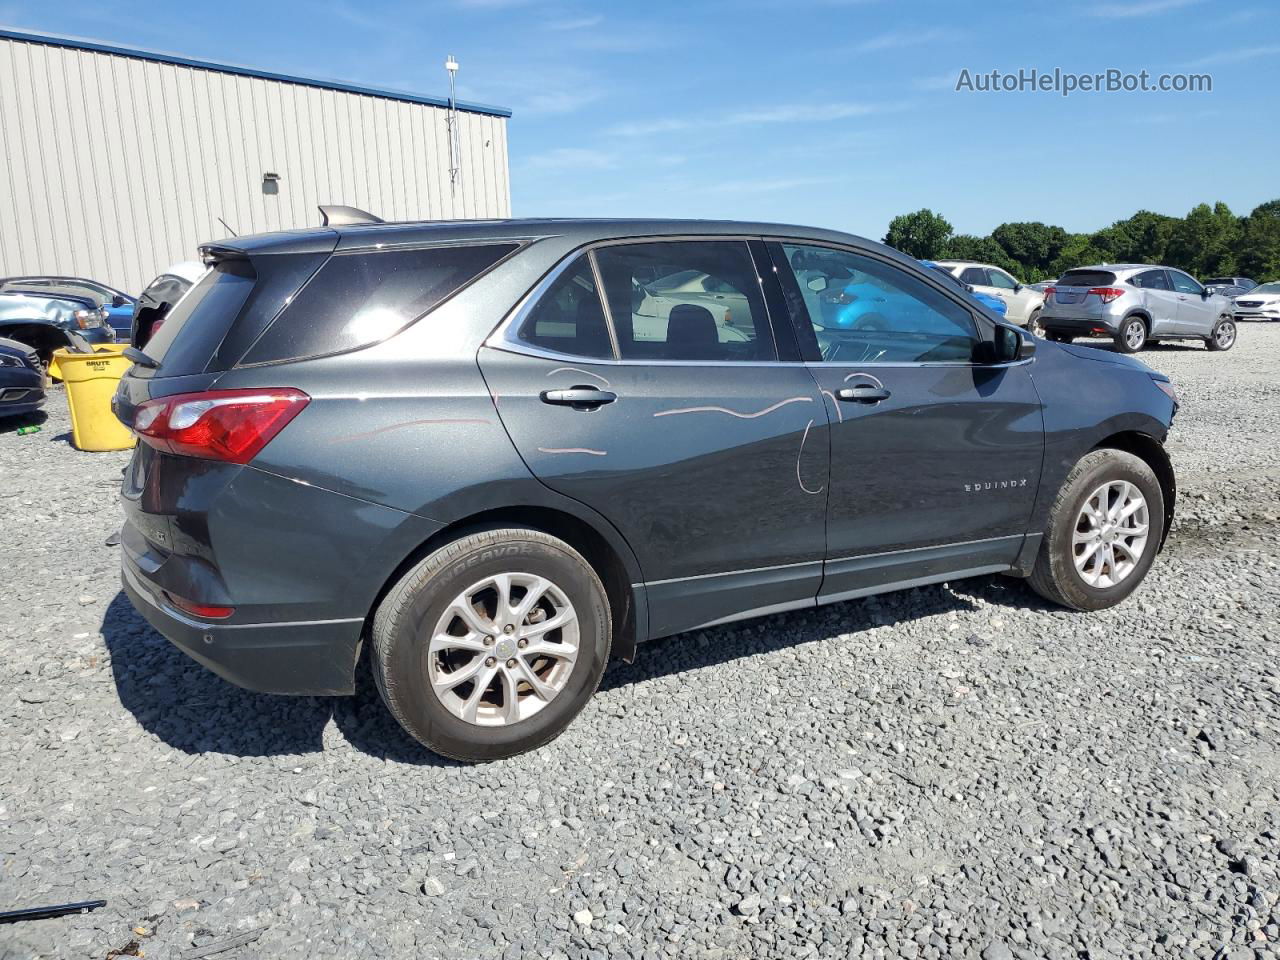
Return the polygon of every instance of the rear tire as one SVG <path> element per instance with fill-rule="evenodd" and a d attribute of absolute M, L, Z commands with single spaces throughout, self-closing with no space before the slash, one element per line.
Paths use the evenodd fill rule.
<path fill-rule="evenodd" d="M 1148 332 L 1145 321 L 1139 317 L 1130 317 L 1123 321 L 1117 334 L 1113 340 L 1119 352 L 1131 354 L 1141 351 L 1146 344 Z"/>
<path fill-rule="evenodd" d="M 372 627 L 372 669 L 386 707 L 409 734 L 435 752 L 462 761 L 487 761 L 509 757 L 537 748 L 559 735 L 581 710 L 597 688 L 608 660 L 612 636 L 609 600 L 599 577 L 576 550 L 557 538 L 533 529 L 505 528 L 468 535 L 438 549 L 410 569 L 388 593 L 376 611 Z"/>
<path fill-rule="evenodd" d="M 1032 335 L 1038 338 L 1044 339 L 1046 335 L 1045 329 L 1041 320 L 1041 310 L 1037 309 L 1031 313 L 1027 321 L 1026 328 Z"/>
<path fill-rule="evenodd" d="M 1162 487 L 1146 462 L 1129 453 L 1111 448 L 1091 451 L 1068 474 L 1051 509 L 1048 524 L 1028 585 L 1049 601 L 1075 610 L 1092 611 L 1114 606 L 1129 596 L 1141 583 L 1153 562 L 1163 534 L 1164 510 Z"/>
<path fill-rule="evenodd" d="M 1052 331 L 1047 333 L 1047 339 L 1053 342 L 1060 343 L 1072 343 L 1074 338 L 1068 334 Z"/>
<path fill-rule="evenodd" d="M 1223 315 L 1215 325 L 1206 343 L 1207 348 L 1211 351 L 1219 352 L 1231 349 L 1237 338 L 1237 327 L 1233 318 Z"/>

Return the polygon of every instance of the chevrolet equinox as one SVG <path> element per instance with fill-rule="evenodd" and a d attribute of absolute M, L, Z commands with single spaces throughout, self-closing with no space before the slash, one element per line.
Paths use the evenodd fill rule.
<path fill-rule="evenodd" d="M 141 615 L 187 654 L 236 685 L 279 694 L 350 694 L 362 642 L 386 706 L 412 736 L 439 753 L 472 761 L 506 757 L 548 742 L 566 727 L 596 689 L 610 655 L 632 660 L 639 642 L 717 624 L 968 576 L 1002 573 L 1025 578 L 1044 598 L 1079 611 L 1120 603 L 1146 576 L 1171 524 L 1176 484 L 1163 444 L 1177 406 L 1171 383 L 1129 356 L 1039 340 L 1000 319 L 927 268 L 883 245 L 834 231 L 752 223 L 516 220 L 490 222 L 358 224 L 239 238 L 201 249 L 209 270 L 140 351 L 112 403 L 140 440 L 123 480 L 122 584 Z M 851 295 L 871 300 L 852 323 L 836 322 Z"/>

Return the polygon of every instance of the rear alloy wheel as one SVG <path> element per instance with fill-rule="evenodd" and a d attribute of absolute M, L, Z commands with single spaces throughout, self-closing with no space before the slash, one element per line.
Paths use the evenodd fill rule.
<path fill-rule="evenodd" d="M 1125 451 L 1104 448 L 1087 454 L 1068 475 L 1050 512 L 1049 523 L 1029 583 L 1042 597 L 1076 610 L 1097 610 L 1115 605 L 1131 594 L 1148 572 L 1162 538 L 1164 518 L 1163 490 L 1148 463 Z"/>
<path fill-rule="evenodd" d="M 1041 339 L 1045 338 L 1046 332 L 1041 319 L 1041 310 L 1035 310 L 1030 316 L 1027 322 L 1026 329 L 1034 336 Z"/>
<path fill-rule="evenodd" d="M 1122 322 L 1118 335 L 1115 338 L 1115 343 L 1118 350 L 1124 353 L 1134 353 L 1142 350 L 1146 343 L 1147 337 L 1147 328 L 1145 323 L 1140 317 L 1131 317 Z"/>
<path fill-rule="evenodd" d="M 385 704 L 409 734 L 436 752 L 457 759 L 477 761 L 501 759 L 538 747 L 561 733 L 596 690 L 608 658 L 612 629 L 607 595 L 596 573 L 571 546 L 541 531 L 513 528 L 473 534 L 440 548 L 409 571 L 390 591 L 378 609 L 373 625 L 373 670 Z"/>
<path fill-rule="evenodd" d="M 1234 319 L 1228 316 L 1222 316 L 1214 327 L 1209 338 L 1205 343 L 1210 351 L 1223 351 L 1231 349 L 1237 338 L 1237 328 Z"/>

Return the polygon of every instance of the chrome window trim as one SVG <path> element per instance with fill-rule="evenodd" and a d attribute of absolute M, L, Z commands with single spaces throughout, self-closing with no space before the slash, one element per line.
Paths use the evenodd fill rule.
<path fill-rule="evenodd" d="M 663 366 L 796 367 L 803 364 L 803 360 L 774 360 L 712 361 L 653 359 L 622 359 L 610 310 L 593 252 L 603 247 L 668 242 L 738 241 L 747 244 L 746 253 L 758 283 L 775 355 L 779 353 L 768 303 L 763 291 L 764 280 L 749 247 L 749 241 L 763 238 L 750 235 L 680 235 L 655 237 L 614 238 L 592 242 L 569 253 L 558 263 L 512 307 L 481 345 L 509 353 L 546 359 L 617 365 Z M 587 258 L 602 306 L 614 351 L 614 358 L 599 358 L 561 352 L 537 346 L 519 338 L 518 331 L 539 301 L 568 269 L 573 268 L 582 257 Z"/>

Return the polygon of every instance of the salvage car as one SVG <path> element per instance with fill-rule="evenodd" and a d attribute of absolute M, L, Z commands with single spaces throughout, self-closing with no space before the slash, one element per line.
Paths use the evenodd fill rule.
<path fill-rule="evenodd" d="M 353 225 L 238 238 L 202 248 L 211 268 L 134 360 L 113 398 L 113 410 L 140 438 L 123 480 L 122 581 L 135 609 L 181 650 L 230 681 L 262 692 L 349 695 L 362 643 L 389 711 L 418 741 L 449 757 L 485 761 L 537 747 L 561 733 L 592 695 L 611 656 L 631 661 L 640 642 L 722 623 L 993 572 L 1024 577 L 1041 596 L 1073 610 L 1099 610 L 1121 602 L 1143 582 L 1174 516 L 1175 477 L 1163 445 L 1178 405 L 1170 382 L 1135 359 L 1085 347 L 1042 342 L 994 315 L 932 270 L 881 244 L 833 231 L 747 222 L 509 220 Z M 713 277 L 745 305 L 729 328 L 706 305 L 676 304 L 660 342 L 636 336 L 636 285 L 687 270 Z M 888 292 L 875 328 L 829 324 L 821 294 L 855 276 Z"/>
<path fill-rule="evenodd" d="M 0 416 L 5 418 L 32 413 L 44 403 L 46 386 L 45 372 L 36 351 L 26 344 L 0 337 Z"/>
<path fill-rule="evenodd" d="M 934 270 L 952 284 L 958 286 L 1001 317 L 1007 316 L 1008 306 L 1005 300 L 978 291 L 971 286 L 963 283 L 951 271 L 935 262 L 921 259 L 922 264 Z"/>
<path fill-rule="evenodd" d="M 78 277 L 39 275 L 41 276 L 12 277 L 0 280 L 0 293 L 18 290 L 55 295 L 69 294 L 92 301 L 93 306 L 101 310 L 106 324 L 111 327 L 115 339 L 127 339 L 135 303 L 132 297 L 114 288 L 96 281 Z"/>
<path fill-rule="evenodd" d="M 1250 278 L 1242 277 L 1217 277 L 1208 279 L 1203 283 L 1212 293 L 1232 298 L 1248 292 L 1255 288 L 1258 284 Z"/>
<path fill-rule="evenodd" d="M 113 331 L 106 321 L 104 311 L 90 299 L 65 293 L 56 295 L 19 290 L 0 293 L 0 336 L 19 341 L 35 349 L 47 368 L 55 350 L 63 347 L 76 348 L 77 344 L 86 342 L 92 346 L 114 342 Z"/>
<path fill-rule="evenodd" d="M 1246 294 L 1236 297 L 1233 301 L 1232 314 L 1239 320 L 1280 320 L 1280 282 L 1269 282 L 1254 287 Z"/>
<path fill-rule="evenodd" d="M 1211 292 L 1187 273 L 1173 268 L 1147 264 L 1106 264 L 1067 270 L 1052 288 L 1047 289 L 1041 320 L 1049 338 L 1067 341 L 1077 336 L 1104 336 L 1112 338 L 1117 350 L 1130 354 L 1162 340 L 1201 340 L 1210 350 L 1226 351 L 1236 343 L 1237 331 L 1231 300 Z"/>
<path fill-rule="evenodd" d="M 1010 321 L 1025 327 L 1037 336 L 1042 336 L 1044 331 L 1040 323 L 1040 317 L 1045 295 L 1031 286 L 1023 284 L 1008 273 L 995 265 L 963 260 L 938 260 L 938 265 L 951 272 L 963 283 L 971 287 L 975 293 L 980 293 L 1001 299 L 1007 304 L 1007 316 Z"/>
<path fill-rule="evenodd" d="M 206 271 L 205 264 L 193 261 L 183 261 L 170 266 L 150 282 L 136 302 L 129 330 L 129 342 L 136 347 L 144 346 L 165 321 L 171 309 L 200 279 Z"/>

